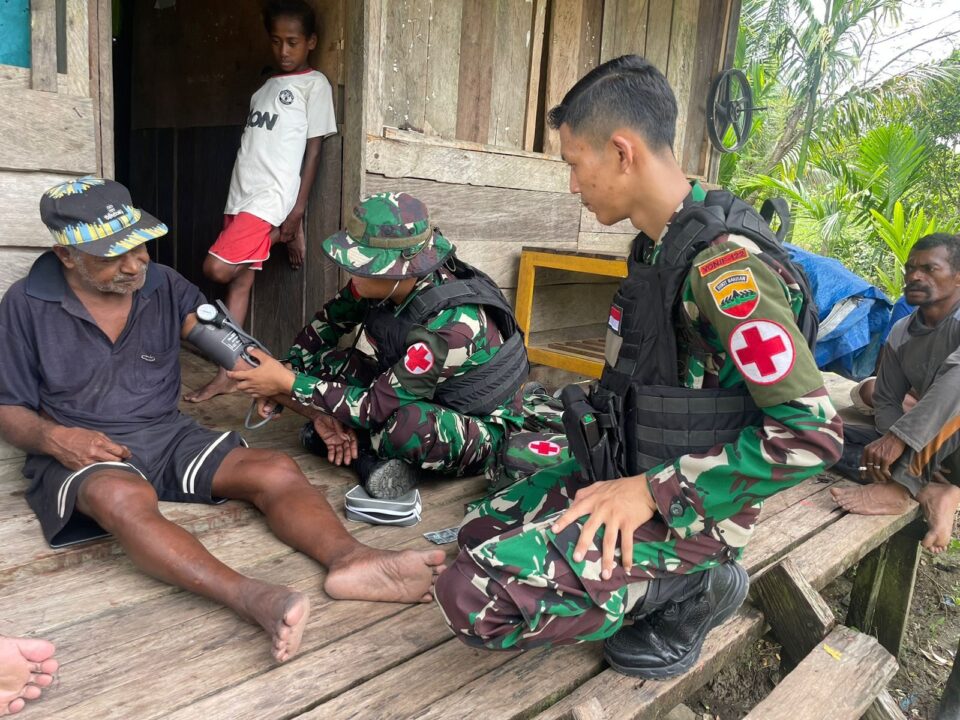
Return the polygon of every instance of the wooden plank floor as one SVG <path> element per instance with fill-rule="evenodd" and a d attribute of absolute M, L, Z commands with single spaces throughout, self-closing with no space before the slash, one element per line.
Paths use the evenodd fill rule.
<path fill-rule="evenodd" d="M 271 661 L 264 632 L 213 603 L 154 581 L 138 572 L 110 539 L 58 551 L 49 550 L 24 499 L 19 458 L 0 460 L 0 634 L 45 636 L 57 644 L 61 668 L 59 683 L 26 709 L 24 718 L 150 720 L 156 718 L 219 720 L 282 718 L 459 718 L 467 715 L 486 718 L 553 717 L 585 689 L 629 680 L 605 670 L 599 643 L 518 654 L 475 651 L 451 637 L 435 605 L 410 605 L 330 600 L 322 591 L 323 567 L 275 540 L 256 511 L 236 501 L 217 506 L 163 504 L 163 512 L 198 536 L 215 556 L 246 574 L 295 587 L 310 595 L 312 612 L 299 655 L 282 666 Z M 843 517 L 826 492 L 837 478 L 825 477 L 806 482 L 770 500 L 744 562 L 751 573 L 788 550 L 804 548 Z M 423 485 L 423 522 L 409 529 L 346 523 L 356 537 L 374 546 L 386 548 L 429 548 L 421 533 L 458 524 L 466 502 L 484 494 L 482 477 Z M 344 492 L 356 482 L 352 474 L 302 452 L 296 440 L 301 418 L 289 412 L 262 430 L 244 433 L 252 446 L 280 448 L 294 456 L 312 483 L 322 488 L 342 517 Z M 239 429 L 248 403 L 236 394 L 184 409 L 203 423 L 220 428 Z M 763 624 L 755 610 L 745 608 L 732 631 L 730 653 L 759 632 Z M 195 389 L 210 376 L 213 368 L 197 357 L 183 353 L 184 385 Z M 880 523 L 875 519 L 863 541 L 865 553 L 906 521 Z M 645 695 L 668 703 L 676 683 L 647 683 Z"/>

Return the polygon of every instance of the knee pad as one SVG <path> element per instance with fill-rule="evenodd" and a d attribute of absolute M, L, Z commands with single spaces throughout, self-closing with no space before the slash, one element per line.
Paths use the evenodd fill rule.
<path fill-rule="evenodd" d="M 252 366 L 258 365 L 258 361 L 247 352 L 247 348 L 253 346 L 270 353 L 265 347 L 233 321 L 223 305 L 218 301 L 220 310 L 209 304 L 201 305 L 196 312 L 198 321 L 185 338 L 198 348 L 206 357 L 227 370 L 233 370 L 239 357 Z"/>

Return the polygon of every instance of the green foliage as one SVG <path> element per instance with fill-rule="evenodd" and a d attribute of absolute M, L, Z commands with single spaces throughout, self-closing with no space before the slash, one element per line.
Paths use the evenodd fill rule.
<path fill-rule="evenodd" d="M 892 297 L 900 294 L 905 256 L 918 238 L 933 231 L 953 232 L 960 228 L 960 63 L 960 50 L 939 63 L 919 66 L 882 82 L 850 87 L 849 80 L 878 37 L 880 23 L 899 19 L 903 0 L 744 0 L 736 57 L 750 81 L 756 104 L 769 109 L 754 114 L 752 138 L 741 152 L 721 158 L 719 182 L 753 201 L 777 194 L 789 200 L 795 219 L 792 241 L 816 252 L 836 257 L 854 271 L 884 288 Z"/>

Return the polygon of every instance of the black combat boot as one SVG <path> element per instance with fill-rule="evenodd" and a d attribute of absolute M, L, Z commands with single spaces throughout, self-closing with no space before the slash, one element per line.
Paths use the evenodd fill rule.
<path fill-rule="evenodd" d="M 661 680 L 681 674 L 693 667 L 699 657 L 703 643 L 709 631 L 731 617 L 745 600 L 749 587 L 749 578 L 745 570 L 735 563 L 730 562 L 700 573 L 651 581 L 646 598 L 631 613 L 636 619 L 633 625 L 624 627 L 604 642 L 604 657 L 613 669 L 624 674 L 645 679 Z"/>
<path fill-rule="evenodd" d="M 393 499 L 403 496 L 414 488 L 419 479 L 419 470 L 406 461 L 397 458 L 385 459 L 380 459 L 372 449 L 360 448 L 358 458 L 352 463 L 352 467 L 357 471 L 361 483 L 366 491 L 371 497 L 383 499 Z"/>

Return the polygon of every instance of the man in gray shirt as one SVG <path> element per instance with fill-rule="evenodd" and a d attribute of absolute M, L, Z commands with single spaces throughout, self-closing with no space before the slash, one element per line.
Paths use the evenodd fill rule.
<path fill-rule="evenodd" d="M 864 474 L 873 483 L 862 487 L 830 490 L 835 500 L 848 511 L 861 514 L 899 514 L 908 508 L 911 497 L 920 503 L 929 527 L 921 545 L 935 553 L 943 552 L 950 542 L 956 510 L 960 504 L 960 235 L 933 234 L 920 239 L 912 249 L 905 267 L 905 298 L 909 304 L 917 306 L 917 312 L 898 321 L 892 328 L 883 351 L 874 394 L 877 428 L 882 437 L 866 446 L 863 456 Z M 909 392 L 919 399 L 907 412 L 902 403 Z"/>
<path fill-rule="evenodd" d="M 390 552 L 361 545 L 344 529 L 321 491 L 311 485 L 293 460 L 279 451 L 248 448 L 239 434 L 206 429 L 178 411 L 180 341 L 197 321 L 194 311 L 204 300 L 198 289 L 170 268 L 151 262 L 144 243 L 167 233 L 167 226 L 133 206 L 126 188 L 110 180 L 88 177 L 53 186 L 40 199 L 41 216 L 57 243 L 34 263 L 27 277 L 12 285 L 0 303 L 0 435 L 28 453 L 23 473 L 30 482 L 26 495 L 48 542 L 55 548 L 111 533 L 141 571 L 219 602 L 268 631 L 275 660 L 283 662 L 296 653 L 308 615 L 307 594 L 242 575 L 214 558 L 191 534 L 162 515 L 157 501 L 215 503 L 230 499 L 246 500 L 263 512 L 271 529 L 283 541 L 327 566 L 324 588 L 330 597 L 407 602 L 429 602 L 433 578 L 442 568 L 443 552 Z"/>

